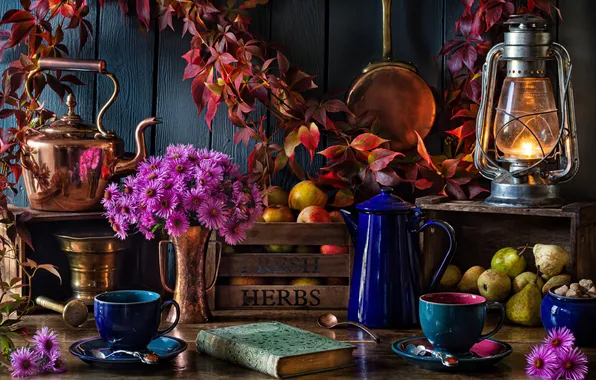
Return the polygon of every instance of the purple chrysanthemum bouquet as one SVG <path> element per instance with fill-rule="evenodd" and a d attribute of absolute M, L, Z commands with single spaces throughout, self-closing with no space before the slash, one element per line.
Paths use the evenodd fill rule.
<path fill-rule="evenodd" d="M 20 347 L 11 350 L 9 356 L 10 366 L 9 370 L 13 377 L 24 377 L 36 375 L 40 373 L 61 373 L 66 371 L 66 366 L 61 356 L 57 334 L 51 329 L 45 327 L 37 331 L 33 337 L 32 346 Z"/>
<path fill-rule="evenodd" d="M 172 236 L 178 236 L 187 231 L 191 225 L 199 225 L 218 232 L 229 245 L 236 245 L 245 238 L 246 232 L 262 213 L 262 194 L 257 184 L 251 183 L 239 175 L 238 165 L 233 164 L 229 156 L 217 151 L 202 149 L 196 149 L 191 145 L 169 145 L 164 157 L 151 157 L 139 165 L 137 174 L 125 178 L 123 185 L 112 184 L 106 189 L 102 203 L 106 211 L 105 215 L 119 238 L 125 239 L 133 226 L 148 239 L 152 239 L 158 229 L 163 228 Z"/>
<path fill-rule="evenodd" d="M 532 347 L 530 352 L 526 357 L 527 364 L 526 369 L 526 374 L 530 376 L 535 376 L 546 379 L 584 380 L 588 372 L 587 364 L 588 362 L 586 355 L 578 348 L 574 346 L 575 338 L 572 332 L 565 327 L 560 327 L 549 330 L 548 334 L 543 343 Z"/>

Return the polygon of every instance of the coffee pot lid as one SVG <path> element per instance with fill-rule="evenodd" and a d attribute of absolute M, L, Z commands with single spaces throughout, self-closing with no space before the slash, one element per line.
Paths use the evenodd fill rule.
<path fill-rule="evenodd" d="M 42 132 L 52 134 L 56 133 L 61 134 L 87 134 L 91 133 L 93 134 L 98 133 L 98 129 L 96 125 L 83 120 L 75 111 L 75 108 L 77 104 L 75 96 L 73 94 L 69 94 L 66 100 L 66 104 L 68 108 L 68 113 L 62 116 L 61 118 L 42 128 Z"/>
<path fill-rule="evenodd" d="M 397 196 L 392 194 L 393 189 L 389 187 L 383 187 L 380 194 L 375 196 L 368 200 L 356 206 L 357 210 L 365 212 L 378 213 L 393 213 L 408 212 L 412 210 L 415 206 L 403 200 Z"/>

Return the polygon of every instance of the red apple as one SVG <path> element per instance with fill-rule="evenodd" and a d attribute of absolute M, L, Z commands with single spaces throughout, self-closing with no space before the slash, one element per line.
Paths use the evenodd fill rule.
<path fill-rule="evenodd" d="M 340 211 L 335 210 L 335 211 L 328 212 L 331 218 L 331 221 L 335 223 L 343 223 L 345 222 L 342 215 Z"/>
<path fill-rule="evenodd" d="M 303 209 L 300 213 L 297 219 L 297 223 L 331 223 L 331 218 L 329 214 L 323 207 L 315 206 L 310 206 Z"/>
<path fill-rule="evenodd" d="M 316 206 L 323 207 L 326 205 L 328 198 L 327 194 L 321 190 L 311 181 L 302 181 L 293 187 L 291 191 L 290 191 L 288 203 L 291 209 L 300 210 L 300 211 L 310 206 Z"/>
<path fill-rule="evenodd" d="M 281 206 L 273 205 L 275 206 L 270 206 L 265 209 L 262 216 L 265 222 L 269 223 L 276 222 L 294 222 L 294 216 L 290 208 L 286 206 Z"/>
<path fill-rule="evenodd" d="M 320 252 L 323 254 L 333 255 L 340 254 L 346 254 L 350 251 L 348 246 L 328 245 L 322 245 L 320 248 Z"/>

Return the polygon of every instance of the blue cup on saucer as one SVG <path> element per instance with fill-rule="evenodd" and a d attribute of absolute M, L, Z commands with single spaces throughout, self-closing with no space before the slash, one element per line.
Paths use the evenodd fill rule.
<path fill-rule="evenodd" d="M 159 294 L 150 291 L 136 290 L 123 290 L 103 293 L 96 296 L 94 300 L 94 314 L 97 327 L 101 337 L 111 349 L 120 349 L 136 351 L 145 349 L 151 341 L 172 331 L 178 323 L 180 315 L 179 305 L 173 300 L 162 302 Z M 176 310 L 176 317 L 171 326 L 162 331 L 158 330 L 164 308 L 171 303 Z"/>
<path fill-rule="evenodd" d="M 430 293 L 419 297 L 419 314 L 422 331 L 435 351 L 446 353 L 456 356 L 464 356 L 469 355 L 470 349 L 477 343 L 497 333 L 502 326 L 505 318 L 505 310 L 501 304 L 489 302 L 482 296 L 471 294 L 445 292 L 441 293 Z M 499 309 L 501 314 L 499 323 L 496 328 L 486 334 L 482 334 L 486 318 L 487 310 L 493 308 Z"/>

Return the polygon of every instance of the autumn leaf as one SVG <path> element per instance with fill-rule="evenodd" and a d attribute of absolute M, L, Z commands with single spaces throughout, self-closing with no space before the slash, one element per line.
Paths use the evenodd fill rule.
<path fill-rule="evenodd" d="M 239 128 L 234 134 L 234 144 L 239 144 L 240 142 L 244 142 L 245 147 L 248 147 L 248 144 L 251 137 L 251 130 L 248 126 L 243 128 Z"/>
<path fill-rule="evenodd" d="M 386 149 L 380 148 L 376 148 L 378 149 L 373 150 L 368 157 L 368 162 L 372 171 L 376 172 L 385 169 L 395 158 L 399 156 L 403 157 L 404 155 L 402 153 L 396 152 Z"/>
<path fill-rule="evenodd" d="M 420 135 L 419 135 L 417 131 L 416 134 L 418 139 L 417 146 L 417 151 L 428 167 L 432 169 L 436 172 L 440 172 L 437 167 L 436 167 L 432 161 L 431 157 L 428 153 L 425 146 L 424 142 Z"/>
<path fill-rule="evenodd" d="M 371 133 L 364 133 L 359 135 L 351 142 L 350 146 L 355 149 L 363 151 L 368 151 L 373 149 L 384 143 L 390 141 L 379 137 Z"/>
<path fill-rule="evenodd" d="M 279 152 L 275 158 L 274 165 L 274 174 L 275 174 L 282 170 L 287 165 L 288 161 L 288 157 L 285 152 L 283 150 Z"/>
<path fill-rule="evenodd" d="M 148 32 L 150 20 L 150 7 L 149 0 L 136 0 L 136 9 L 138 18 L 140 22 L 145 28 Z"/>
<path fill-rule="evenodd" d="M 430 188 L 433 187 L 434 183 L 425 178 L 421 178 L 421 179 L 416 180 L 414 184 L 417 189 L 421 190 L 425 190 Z"/>
<path fill-rule="evenodd" d="M 320 140 L 320 133 L 318 128 L 315 123 L 310 123 L 309 127 L 303 126 L 299 127 L 298 133 L 300 141 L 309 152 L 310 154 L 310 159 L 312 163 L 312 161 Z"/>
<path fill-rule="evenodd" d="M 291 131 L 286 137 L 284 141 L 284 151 L 286 155 L 290 160 L 292 162 L 294 161 L 295 153 L 295 148 L 301 144 L 301 141 L 299 136 L 298 131 Z"/>
<path fill-rule="evenodd" d="M 343 145 L 334 145 L 336 146 L 331 146 L 317 153 L 325 157 L 331 161 L 335 161 L 340 159 L 343 157 L 345 152 L 346 152 L 347 146 Z"/>
<path fill-rule="evenodd" d="M 373 172 L 375 179 L 380 185 L 385 186 L 394 186 L 398 184 L 402 180 L 393 169 L 387 167 L 383 169 L 375 172 Z"/>
<path fill-rule="evenodd" d="M 340 207 L 346 207 L 352 205 L 354 202 L 354 194 L 352 190 L 345 188 L 344 189 L 340 189 L 336 194 L 333 203 L 329 204 L 330 206 L 342 208 Z"/>
<path fill-rule="evenodd" d="M 442 173 L 444 177 L 449 178 L 453 177 L 455 174 L 458 166 L 461 160 L 459 159 L 445 159 L 441 164 L 441 173 Z"/>
<path fill-rule="evenodd" d="M 60 274 L 55 266 L 50 264 L 41 264 L 37 266 L 38 269 L 42 269 L 45 270 L 50 273 L 59 278 L 60 282 L 61 285 L 62 283 L 62 279 L 60 275 Z"/>
<path fill-rule="evenodd" d="M 476 130 L 476 121 L 474 120 L 468 120 L 463 124 L 459 127 L 458 128 L 445 132 L 456 137 L 460 140 L 464 139 L 470 136 L 475 134 Z"/>

